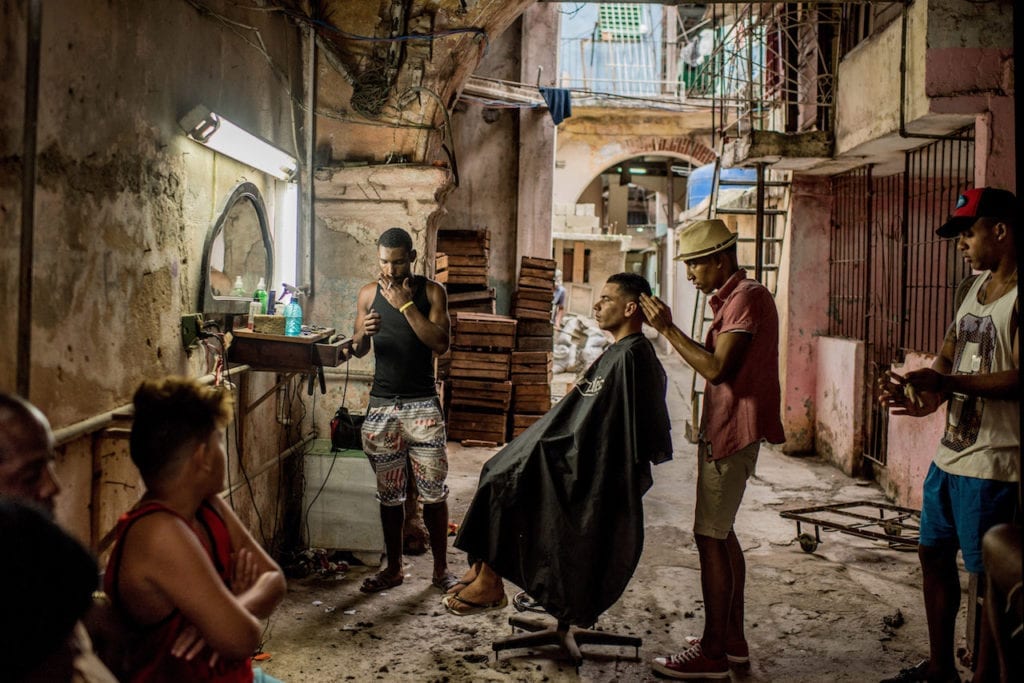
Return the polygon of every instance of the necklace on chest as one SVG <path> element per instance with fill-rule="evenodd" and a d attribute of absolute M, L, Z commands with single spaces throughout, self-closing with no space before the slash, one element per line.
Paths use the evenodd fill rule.
<path fill-rule="evenodd" d="M 998 283 L 993 283 L 993 275 L 990 273 L 986 278 L 979 292 L 979 303 L 985 304 L 989 304 L 997 300 L 1003 296 L 1015 286 L 1017 281 L 1017 274 L 1015 273 L 1008 280 Z"/>

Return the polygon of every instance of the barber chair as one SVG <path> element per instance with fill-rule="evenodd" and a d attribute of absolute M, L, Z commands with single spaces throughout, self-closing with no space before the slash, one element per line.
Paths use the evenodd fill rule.
<path fill-rule="evenodd" d="M 510 616 L 509 623 L 513 629 L 518 628 L 528 632 L 496 640 L 491 644 L 497 660 L 499 651 L 554 645 L 571 660 L 574 666 L 578 669 L 583 661 L 580 645 L 605 645 L 635 648 L 634 659 L 639 660 L 639 648 L 642 644 L 642 638 L 591 629 L 580 628 L 559 620 L 553 627 L 539 620 L 516 616 Z M 517 609 L 535 611 L 543 611 L 532 607 L 521 607 L 529 598 L 522 600 L 523 593 L 517 595 L 513 602 Z"/>

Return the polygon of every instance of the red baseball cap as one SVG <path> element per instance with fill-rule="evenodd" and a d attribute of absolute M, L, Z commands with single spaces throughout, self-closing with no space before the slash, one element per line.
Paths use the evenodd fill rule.
<path fill-rule="evenodd" d="M 978 218 L 989 218 L 999 220 L 1011 220 L 1015 217 L 1017 210 L 1017 202 L 1014 194 L 1006 190 L 986 187 L 969 189 L 960 195 L 950 217 L 936 232 L 939 236 L 948 238 L 955 237 L 973 225 Z"/>

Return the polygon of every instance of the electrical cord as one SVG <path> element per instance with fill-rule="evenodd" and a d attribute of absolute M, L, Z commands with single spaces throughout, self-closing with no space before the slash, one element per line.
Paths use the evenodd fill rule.
<path fill-rule="evenodd" d="M 334 450 L 332 442 L 332 459 L 327 472 L 324 477 L 316 493 L 310 501 L 303 516 L 303 522 L 306 535 L 306 543 L 311 546 L 311 538 L 308 517 L 313 506 L 325 488 L 338 458 L 338 451 Z M 344 406 L 346 402 L 347 395 L 347 391 L 349 384 L 349 365 L 346 361 L 345 368 L 345 375 L 341 401 L 339 405 Z"/>

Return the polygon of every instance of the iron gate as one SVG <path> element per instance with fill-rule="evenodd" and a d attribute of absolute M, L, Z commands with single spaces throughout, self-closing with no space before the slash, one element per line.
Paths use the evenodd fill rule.
<path fill-rule="evenodd" d="M 973 126 L 905 154 L 905 173 L 879 177 L 874 175 L 870 166 L 832 177 L 833 202 L 830 245 L 829 335 L 865 341 L 865 389 L 864 457 L 881 465 L 886 465 L 888 413 L 873 400 L 875 379 L 893 363 L 902 361 L 907 351 L 937 352 L 953 313 L 953 294 L 958 283 L 969 274 L 969 267 L 956 255 L 953 242 L 936 236 L 934 230 L 947 218 L 958 194 L 973 186 L 974 170 Z"/>

